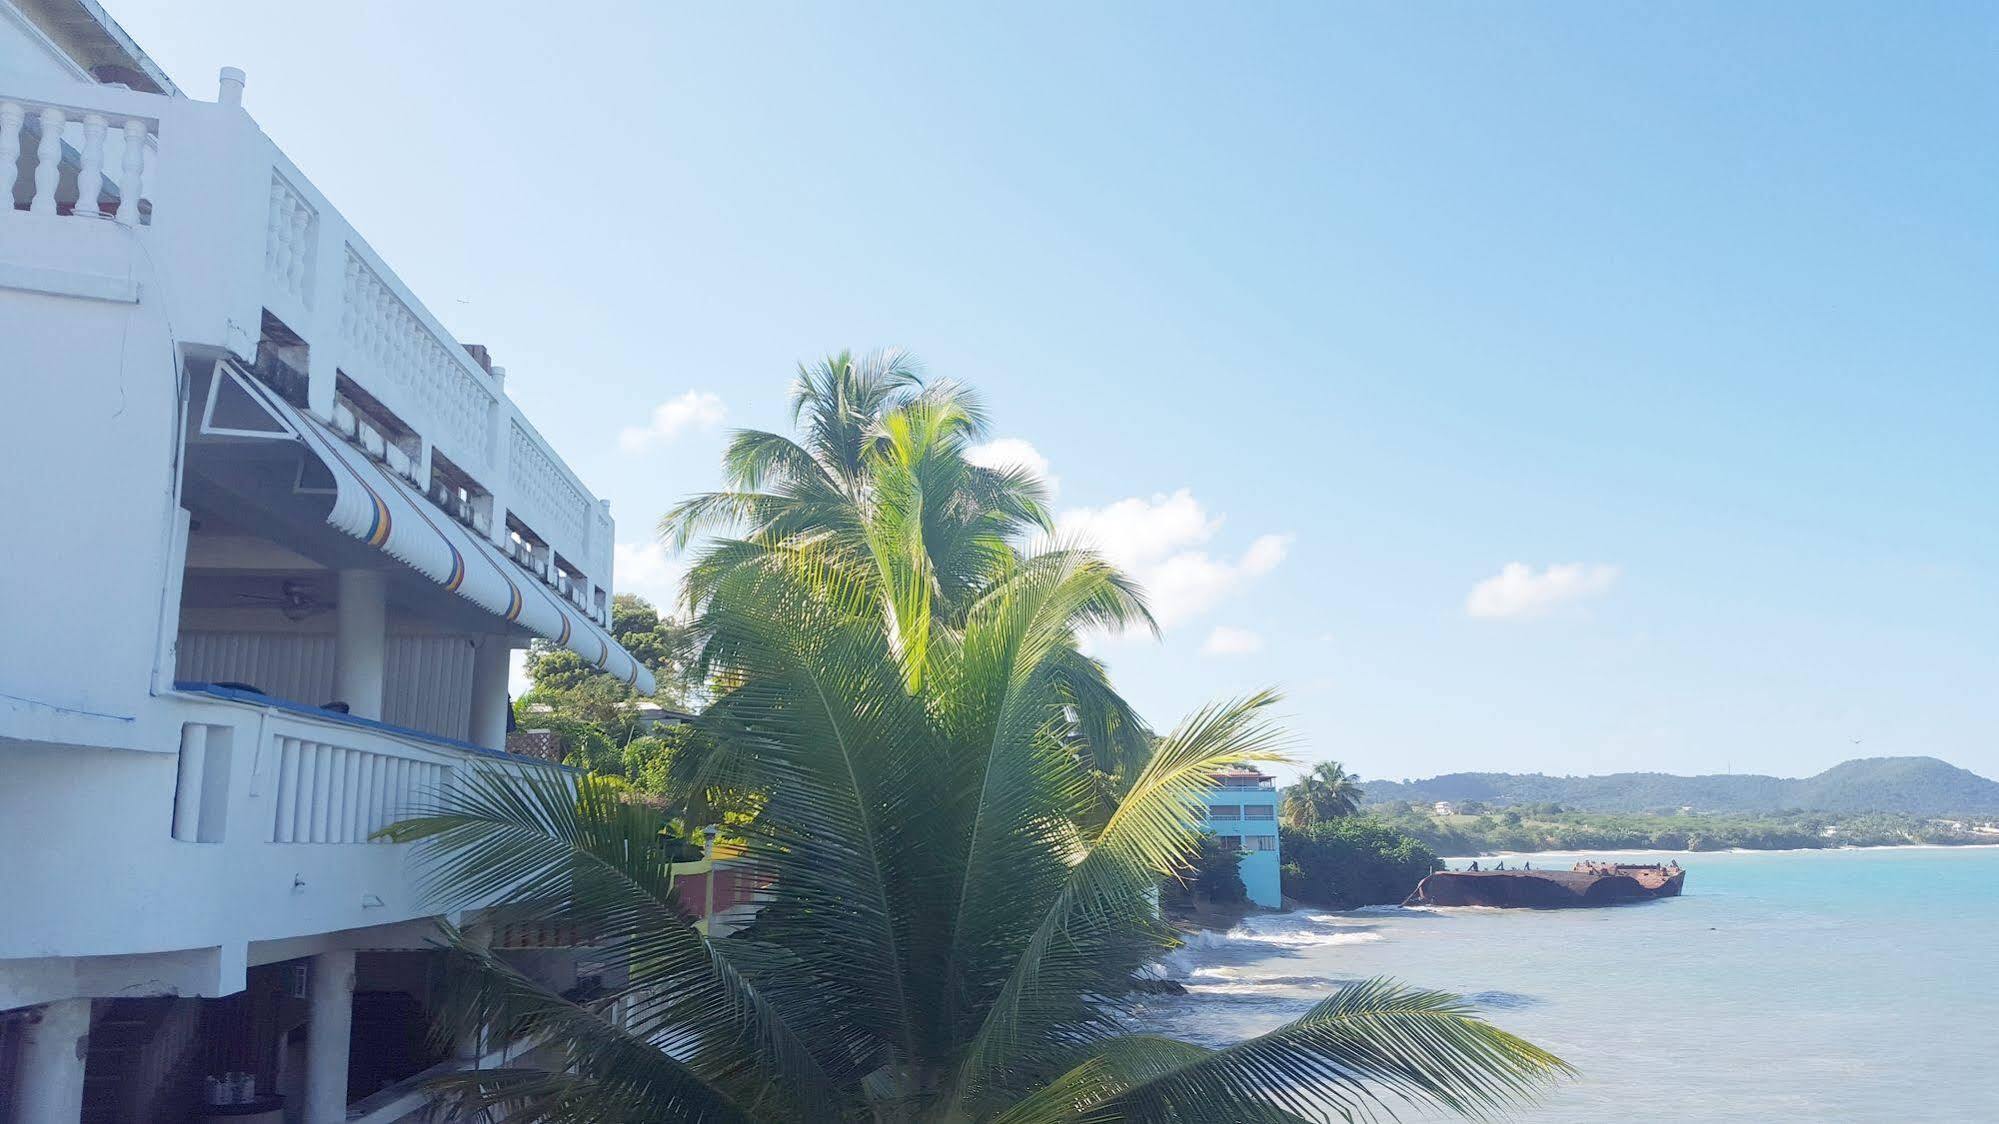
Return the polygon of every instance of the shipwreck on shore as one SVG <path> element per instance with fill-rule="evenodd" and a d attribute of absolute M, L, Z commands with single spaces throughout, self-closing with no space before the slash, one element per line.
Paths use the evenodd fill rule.
<path fill-rule="evenodd" d="M 1402 904 L 1406 906 L 1470 906 L 1548 909 L 1606 906 L 1680 895 L 1686 872 L 1677 865 L 1578 862 L 1571 870 L 1491 870 L 1439 871 L 1426 876 Z"/>

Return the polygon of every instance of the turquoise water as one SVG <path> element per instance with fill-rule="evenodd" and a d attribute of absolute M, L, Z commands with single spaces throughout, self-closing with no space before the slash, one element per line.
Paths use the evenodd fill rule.
<path fill-rule="evenodd" d="M 1611 909 L 1560 911 L 1374 909 L 1347 913 L 1299 912 L 1254 917 L 1229 933 L 1177 952 L 1165 967 L 1191 994 L 1149 999 L 1142 1016 L 1150 1029 L 1215 1046 L 1254 1035 L 1295 1017 L 1340 981 L 1382 975 L 1469 996 L 1490 1020 L 1564 1056 L 1582 1073 L 1518 1116 L 1531 1121 L 1999 1121 L 1999 848 L 1916 849 L 1678 855 L 1689 874 L 1683 897 Z M 1535 855 L 1534 866 L 1566 867 L 1575 856 Z"/>

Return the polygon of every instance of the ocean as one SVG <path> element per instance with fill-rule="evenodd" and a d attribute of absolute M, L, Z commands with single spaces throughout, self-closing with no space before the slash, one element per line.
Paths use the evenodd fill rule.
<path fill-rule="evenodd" d="M 1147 998 L 1141 1018 L 1149 1030 L 1217 1047 L 1263 1032 L 1297 1016 L 1341 982 L 1381 975 L 1466 996 L 1490 1021 L 1561 1055 L 1581 1072 L 1515 1118 L 1532 1121 L 1971 1121 L 1999 1122 L 1999 847 L 1677 854 L 1689 877 L 1679 898 L 1596 910 L 1397 909 L 1255 915 L 1226 934 L 1210 934 L 1172 955 L 1164 967 L 1190 994 Z M 1530 855 L 1533 865 L 1566 868 L 1577 855 Z M 1666 862 L 1666 855 L 1602 852 L 1593 858 Z M 1455 1119 L 1414 1112 L 1397 1103 L 1403 1120 Z"/>

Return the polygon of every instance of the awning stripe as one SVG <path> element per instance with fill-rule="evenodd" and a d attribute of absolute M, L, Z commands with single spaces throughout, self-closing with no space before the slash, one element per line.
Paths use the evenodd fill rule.
<path fill-rule="evenodd" d="M 492 543 L 433 508 L 416 488 L 376 463 L 321 422 L 291 406 L 251 378 L 244 380 L 275 414 L 294 428 L 309 452 L 325 464 L 335 480 L 335 499 L 326 519 L 330 525 L 391 556 L 486 611 L 548 639 L 647 695 L 657 687 L 651 672 L 596 623 L 535 581 L 515 581 L 526 575 Z"/>

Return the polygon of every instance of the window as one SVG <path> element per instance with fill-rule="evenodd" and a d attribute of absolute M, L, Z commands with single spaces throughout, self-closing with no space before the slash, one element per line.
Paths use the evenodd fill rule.
<path fill-rule="evenodd" d="M 1239 821 L 1242 817 L 1242 807 L 1238 805 L 1211 805 L 1208 810 L 1208 819 L 1212 821 Z"/>
<path fill-rule="evenodd" d="M 1243 850 L 1243 837 L 1239 835 L 1224 835 L 1217 838 L 1223 849 L 1238 851 Z"/>
<path fill-rule="evenodd" d="M 1249 850 L 1260 852 L 1276 852 L 1278 844 L 1277 837 L 1269 835 L 1245 837 Z"/>
<path fill-rule="evenodd" d="M 1261 820 L 1265 821 L 1274 820 L 1276 811 L 1272 805 L 1243 805 L 1243 818 L 1247 820 Z"/>

